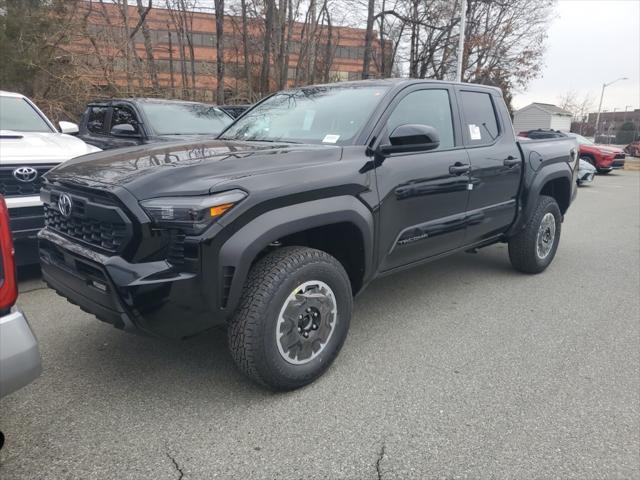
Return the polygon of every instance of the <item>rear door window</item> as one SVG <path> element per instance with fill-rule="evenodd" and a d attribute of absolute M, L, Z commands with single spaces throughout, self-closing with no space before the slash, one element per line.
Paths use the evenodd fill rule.
<path fill-rule="evenodd" d="M 463 133 L 465 143 L 469 146 L 477 146 L 493 144 L 500 134 L 496 112 L 490 94 L 484 92 L 462 91 L 460 94 L 460 107 L 464 116 Z"/>

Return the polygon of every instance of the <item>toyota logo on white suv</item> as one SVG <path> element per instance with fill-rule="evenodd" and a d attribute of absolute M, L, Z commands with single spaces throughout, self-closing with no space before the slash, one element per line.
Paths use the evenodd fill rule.
<path fill-rule="evenodd" d="M 29 183 L 34 181 L 38 176 L 37 170 L 31 167 L 20 167 L 15 169 L 12 173 L 15 179 L 21 182 L 25 183 Z"/>

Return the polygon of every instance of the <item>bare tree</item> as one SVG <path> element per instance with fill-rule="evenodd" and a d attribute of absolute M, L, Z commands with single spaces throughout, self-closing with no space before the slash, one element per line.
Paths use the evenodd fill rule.
<path fill-rule="evenodd" d="M 249 50 L 248 18 L 247 0 L 241 0 L 242 33 L 243 54 L 245 78 L 247 93 L 247 97 L 250 102 L 253 96 L 252 85 L 252 70 L 250 65 Z"/>
<path fill-rule="evenodd" d="M 275 4 L 275 0 L 265 0 L 265 17 L 263 41 L 262 62 L 260 82 L 260 92 L 264 97 L 270 90 L 270 75 L 271 53 L 272 41 L 274 26 Z"/>
<path fill-rule="evenodd" d="M 372 51 L 373 35 L 375 4 L 375 0 L 368 0 L 368 8 L 366 29 L 365 38 L 364 56 L 363 61 L 362 78 L 365 79 L 369 78 Z"/>
<path fill-rule="evenodd" d="M 572 113 L 573 115 L 573 123 L 577 125 L 578 133 L 582 134 L 584 128 L 587 122 L 589 112 L 593 110 L 595 103 L 594 99 L 588 92 L 581 96 L 575 91 L 571 90 L 566 92 L 558 98 L 558 106 L 563 109 Z"/>
<path fill-rule="evenodd" d="M 225 95 L 224 74 L 225 70 L 224 51 L 224 0 L 215 0 L 216 30 L 216 65 L 217 87 L 217 104 L 225 104 Z"/>
<path fill-rule="evenodd" d="M 153 45 L 148 25 L 146 21 L 147 16 L 152 8 L 152 0 L 148 0 L 147 7 L 143 6 L 142 0 L 137 0 L 137 9 L 139 16 L 139 22 L 143 37 L 148 71 L 150 76 L 153 88 L 157 91 L 159 88 L 159 80 L 153 50 Z"/>

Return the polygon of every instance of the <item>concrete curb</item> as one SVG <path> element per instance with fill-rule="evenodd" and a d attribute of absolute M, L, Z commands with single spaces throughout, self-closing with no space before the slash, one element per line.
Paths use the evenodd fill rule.
<path fill-rule="evenodd" d="M 640 158 L 638 157 L 631 157 L 627 156 L 625 160 L 625 163 L 624 170 L 636 171 L 640 171 Z"/>

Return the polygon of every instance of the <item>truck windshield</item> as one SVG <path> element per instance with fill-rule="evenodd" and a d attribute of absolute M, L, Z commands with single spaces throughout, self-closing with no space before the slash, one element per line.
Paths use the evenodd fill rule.
<path fill-rule="evenodd" d="M 181 135 L 200 134 L 217 135 L 233 121 L 230 116 L 219 109 L 210 105 L 194 103 L 149 103 L 142 103 L 142 108 L 153 131 L 158 135 Z"/>
<path fill-rule="evenodd" d="M 381 100 L 388 87 L 384 86 L 363 86 L 345 85 L 325 87 L 327 86 L 304 88 L 282 92 L 274 95 L 244 115 L 223 133 L 221 139 L 302 143 L 347 144 L 351 143 Z"/>
<path fill-rule="evenodd" d="M 0 130 L 9 130 L 21 132 L 40 132 L 51 133 L 53 131 L 47 123 L 25 98 L 18 97 L 0 96 Z"/>

